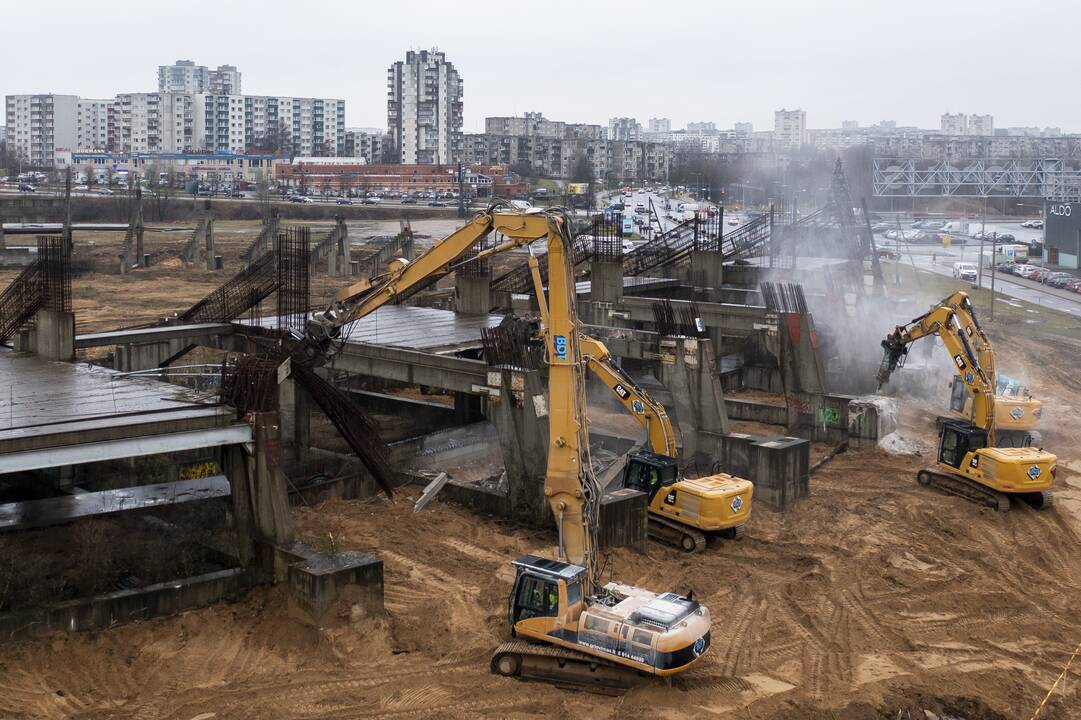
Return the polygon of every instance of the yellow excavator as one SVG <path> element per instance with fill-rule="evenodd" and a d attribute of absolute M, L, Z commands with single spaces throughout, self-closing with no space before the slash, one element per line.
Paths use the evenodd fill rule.
<path fill-rule="evenodd" d="M 344 288 L 326 310 L 313 315 L 300 348 L 303 356 L 316 363 L 327 356 L 351 323 L 432 278 L 443 276 L 466 263 L 545 239 L 551 272 L 547 294 L 538 286 L 538 300 L 546 309 L 544 337 L 549 374 L 549 437 L 547 471 L 543 490 L 557 523 L 559 560 L 526 555 L 514 561 L 516 577 L 508 602 L 508 617 L 515 640 L 498 647 L 491 659 L 491 670 L 497 674 L 603 688 L 627 687 L 638 674 L 669 676 L 690 668 L 710 646 L 710 611 L 694 599 L 671 592 L 657 593 L 616 582 L 601 585 L 596 536 L 602 491 L 587 460 L 588 424 L 585 414 L 585 360 L 577 321 L 569 217 L 557 209 L 518 211 L 496 202 L 413 262 L 402 259 L 392 262 L 385 275 Z M 504 235 L 505 241 L 462 260 L 467 250 L 492 231 Z"/>
<path fill-rule="evenodd" d="M 1032 447 L 996 447 L 996 383 L 994 371 L 994 352 L 990 341 L 979 324 L 968 294 L 959 291 L 949 296 L 922 315 L 895 329 L 882 343 L 885 353 L 877 377 L 880 387 L 887 382 L 895 369 L 902 366 L 911 344 L 922 337 L 937 335 L 942 339 L 972 400 L 967 420 L 946 419 L 941 425 L 937 465 L 918 471 L 917 478 L 919 482 L 1004 511 L 1009 510 L 1011 497 L 1017 496 L 1039 509 L 1052 506 L 1057 457 L 1051 453 Z"/>
<path fill-rule="evenodd" d="M 741 539 L 750 516 L 753 484 L 747 480 L 725 473 L 696 478 L 686 478 L 680 473 L 673 426 L 663 406 L 656 401 L 616 364 L 603 342 L 584 336 L 581 340 L 584 355 L 593 374 L 600 379 L 647 432 L 651 451 L 637 451 L 628 454 L 623 476 L 623 487 L 647 493 L 649 501 L 648 533 L 651 537 L 678 546 L 689 552 L 698 552 L 706 547 L 707 533 L 714 533 L 729 539 Z"/>

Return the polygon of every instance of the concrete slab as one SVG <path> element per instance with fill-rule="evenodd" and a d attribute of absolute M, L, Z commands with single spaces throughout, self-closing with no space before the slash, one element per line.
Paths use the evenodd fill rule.
<path fill-rule="evenodd" d="M 230 496 L 230 484 L 222 474 L 205 478 L 62 496 L 37 500 L 0 504 L 0 532 L 19 530 L 61 524 L 84 518 L 100 516 L 114 513 Z"/>

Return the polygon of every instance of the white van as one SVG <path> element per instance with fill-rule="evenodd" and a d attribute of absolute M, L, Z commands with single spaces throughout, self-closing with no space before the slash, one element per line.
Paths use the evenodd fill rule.
<path fill-rule="evenodd" d="M 953 278 L 971 281 L 976 281 L 978 274 L 977 266 L 973 263 L 965 262 L 957 262 L 953 264 Z"/>

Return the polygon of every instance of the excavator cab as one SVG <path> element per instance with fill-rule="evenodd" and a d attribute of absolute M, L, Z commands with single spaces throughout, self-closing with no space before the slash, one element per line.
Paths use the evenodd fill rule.
<path fill-rule="evenodd" d="M 659 489 L 673 485 L 679 480 L 678 465 L 677 459 L 671 457 L 646 451 L 638 451 L 628 454 L 624 472 L 623 487 L 646 493 L 651 504 Z"/>
<path fill-rule="evenodd" d="M 986 431 L 970 423 L 958 421 L 946 421 L 943 425 L 939 450 L 939 462 L 954 468 L 959 468 L 965 457 L 970 453 L 987 446 L 987 435 Z"/>

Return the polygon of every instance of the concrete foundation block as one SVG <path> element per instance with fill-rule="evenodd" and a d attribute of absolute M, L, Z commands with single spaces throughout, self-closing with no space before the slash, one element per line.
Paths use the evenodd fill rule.
<path fill-rule="evenodd" d="M 776 511 L 786 510 L 799 500 L 809 495 L 809 459 L 810 441 L 792 437 L 777 437 L 752 443 L 749 448 L 749 472 L 747 477 L 754 485 L 754 503 Z"/>
<path fill-rule="evenodd" d="M 36 335 L 35 352 L 44 359 L 64 361 L 73 361 L 74 355 L 75 318 L 73 313 L 69 312 L 48 310 L 39 310 L 35 319 Z"/>
<path fill-rule="evenodd" d="M 322 627 L 334 621 L 342 603 L 348 603 L 350 617 L 378 615 L 383 612 L 384 587 L 383 560 L 353 551 L 347 551 L 330 556 L 318 554 L 301 563 L 292 564 L 288 569 L 289 603 L 290 614 L 297 619 L 317 627 Z"/>

